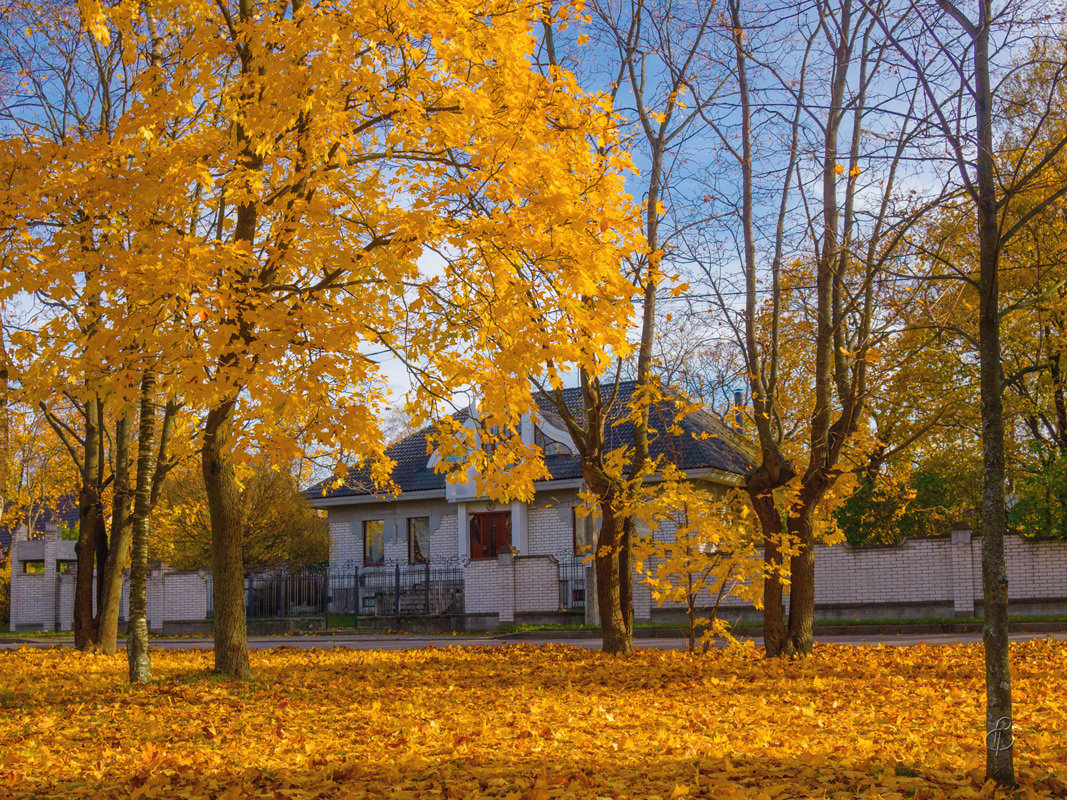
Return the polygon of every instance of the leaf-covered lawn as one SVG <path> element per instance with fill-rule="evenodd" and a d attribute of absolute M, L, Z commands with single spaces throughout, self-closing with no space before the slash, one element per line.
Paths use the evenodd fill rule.
<path fill-rule="evenodd" d="M 766 661 L 752 648 L 694 659 L 680 652 L 647 651 L 623 662 L 578 647 L 521 645 L 502 648 L 375 652 L 282 649 L 251 654 L 256 680 L 247 685 L 213 678 L 210 652 L 154 651 L 155 684 L 129 689 L 124 657 L 83 656 L 67 650 L 0 651 L 0 797 L 110 797 L 271 798 L 505 797 L 538 800 L 557 797 L 670 797 L 759 798 L 842 797 L 921 798 L 992 796 L 992 786 L 983 787 L 981 647 L 856 648 L 823 646 L 811 662 Z M 1014 647 L 1017 753 L 1022 797 L 1064 797 L 1067 793 L 1067 644 L 1040 641 Z"/>

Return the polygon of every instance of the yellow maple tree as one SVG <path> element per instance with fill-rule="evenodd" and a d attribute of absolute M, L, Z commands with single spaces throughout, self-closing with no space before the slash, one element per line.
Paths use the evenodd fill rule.
<path fill-rule="evenodd" d="M 78 352 L 104 353 L 109 390 L 134 398 L 140 377 L 150 370 L 158 388 L 202 416 L 201 457 L 213 532 L 216 664 L 224 673 L 248 676 L 234 463 L 257 451 L 287 462 L 303 447 L 340 449 L 373 466 L 376 480 L 387 486 L 389 469 L 378 419 L 389 398 L 381 354 L 399 358 L 416 384 L 407 407 L 414 421 L 444 418 L 454 395 L 473 388 L 482 396 L 488 425 L 505 431 L 534 406 L 527 377 L 549 364 L 600 371 L 610 352 L 624 347 L 632 287 L 621 274 L 619 259 L 633 248 L 631 214 L 620 173 L 628 162 L 612 152 L 614 121 L 602 100 L 583 94 L 565 70 L 542 76 L 529 63 L 542 10 L 496 1 L 472 10 L 444 2 L 357 6 L 328 3 L 97 3 L 85 0 L 80 12 L 97 41 L 119 43 L 132 78 L 127 100 L 109 129 L 57 143 L 28 136 L 5 144 L 0 159 L 13 180 L 0 204 L 20 209 L 18 229 L 5 239 L 9 283 L 26 292 L 77 286 L 79 297 L 123 300 L 93 304 L 94 326 L 80 335 Z M 524 496 L 542 472 L 538 457 L 516 445 L 481 473 L 489 495 Z M 71 207 L 88 209 L 55 230 L 44 223 Z M 299 419 L 300 441 L 278 421 Z M 68 355 L 50 368 L 64 374 L 75 362 Z M 64 342 L 60 331 L 42 326 L 38 334 Z M 532 466 L 503 475 L 503 467 L 518 461 Z M 15 267 L 33 262 L 32 277 Z"/>

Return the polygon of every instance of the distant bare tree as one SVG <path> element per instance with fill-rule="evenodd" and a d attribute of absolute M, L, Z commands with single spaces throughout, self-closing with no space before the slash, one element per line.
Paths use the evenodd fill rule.
<path fill-rule="evenodd" d="M 896 81 L 888 71 L 879 19 L 886 7 L 869 8 L 857 0 L 817 0 L 797 6 L 749 9 L 738 0 L 726 0 L 732 58 L 728 99 L 704 112 L 704 121 L 719 136 L 718 156 L 740 174 L 740 181 L 724 180 L 721 165 L 709 179 L 709 198 L 724 210 L 702 248 L 693 247 L 712 301 L 743 355 L 751 412 L 761 456 L 745 487 L 762 528 L 767 569 L 764 598 L 764 644 L 769 655 L 811 654 L 814 601 L 815 514 L 847 465 L 841 463 L 864 419 L 869 391 L 869 352 L 881 338 L 885 312 L 877 305 L 888 266 L 902 257 L 907 232 L 937 198 L 900 202 L 898 188 L 909 168 L 910 148 L 923 123 L 916 107 L 917 91 Z M 782 383 L 790 366 L 800 364 L 807 398 L 794 385 L 784 399 Z M 790 575 L 789 619 L 783 615 L 782 572 Z M 787 318 L 801 325 L 785 344 L 783 326 Z M 802 457 L 785 445 L 790 439 L 806 439 Z M 783 527 L 794 553 L 784 565 Z M 794 406 L 794 420 L 783 419 L 783 399 Z M 784 510 L 777 495 L 789 485 L 789 499 Z"/>

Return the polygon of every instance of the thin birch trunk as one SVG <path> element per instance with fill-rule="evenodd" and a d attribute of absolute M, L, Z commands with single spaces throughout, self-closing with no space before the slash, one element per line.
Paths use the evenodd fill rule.
<path fill-rule="evenodd" d="M 148 524 L 153 492 L 152 481 L 157 466 L 154 461 L 156 414 L 154 399 L 156 381 L 154 372 L 150 369 L 142 375 L 139 417 L 138 448 L 134 496 L 129 615 L 127 634 L 127 654 L 130 683 L 143 683 L 151 680 L 151 664 L 149 651 L 146 591 L 148 551 Z"/>
<path fill-rule="evenodd" d="M 1012 695 L 1008 627 L 1008 581 L 1004 551 L 1004 537 L 1006 528 L 1004 438 L 998 268 L 1000 239 L 993 131 L 993 97 L 989 69 L 989 30 L 991 10 L 988 0 L 981 0 L 978 26 L 973 30 L 975 86 L 974 92 L 977 135 L 976 173 L 979 252 L 979 347 L 983 462 L 982 557 L 986 702 L 986 777 L 1003 786 L 1014 786 Z"/>

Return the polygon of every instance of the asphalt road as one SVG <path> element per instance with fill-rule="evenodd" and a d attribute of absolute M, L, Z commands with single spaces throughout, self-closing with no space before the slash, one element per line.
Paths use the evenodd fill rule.
<path fill-rule="evenodd" d="M 453 646 L 493 647 L 523 644 L 562 644 L 599 650 L 599 638 L 572 638 L 547 635 L 536 640 L 477 636 L 369 635 L 319 635 L 250 637 L 249 649 L 268 649 L 282 647 L 294 647 L 299 649 L 332 648 L 338 647 L 363 650 L 398 650 Z M 920 644 L 939 645 L 981 642 L 981 634 L 890 634 L 877 636 L 816 636 L 816 642 L 828 644 L 912 646 Z M 74 639 L 65 637 L 0 639 L 0 650 L 25 646 L 36 647 L 72 646 Z M 151 647 L 163 649 L 210 649 L 213 644 L 210 638 L 181 638 L 177 639 L 152 639 Z M 635 638 L 636 648 L 683 649 L 687 644 L 683 638 Z M 1013 642 L 1046 637 L 1067 641 L 1067 633 L 1022 633 L 1010 635 Z M 752 640 L 761 645 L 759 637 Z"/>

